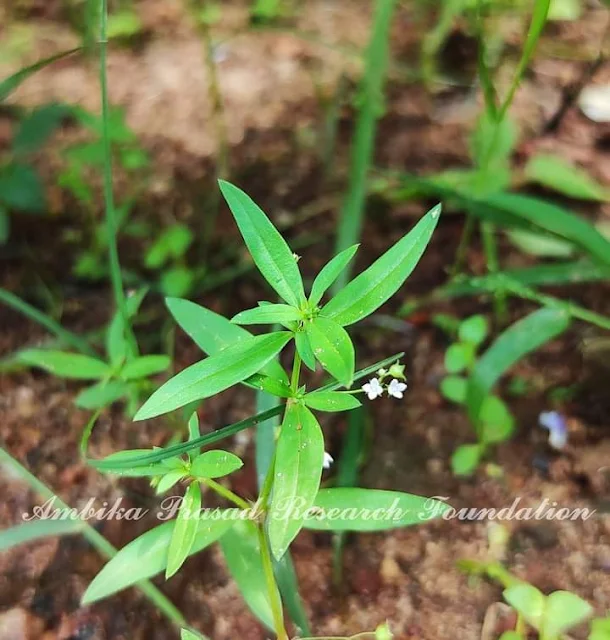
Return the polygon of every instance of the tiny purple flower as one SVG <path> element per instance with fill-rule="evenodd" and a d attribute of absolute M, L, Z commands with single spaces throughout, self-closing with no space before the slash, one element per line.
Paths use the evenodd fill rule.
<path fill-rule="evenodd" d="M 568 441 L 568 432 L 565 417 L 560 413 L 556 411 L 552 411 L 548 412 L 542 412 L 539 416 L 539 425 L 549 430 L 549 437 L 548 441 L 552 448 L 560 450 L 564 448 Z"/>

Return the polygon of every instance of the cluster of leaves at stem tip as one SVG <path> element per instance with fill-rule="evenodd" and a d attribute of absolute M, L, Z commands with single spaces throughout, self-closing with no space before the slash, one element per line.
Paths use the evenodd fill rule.
<path fill-rule="evenodd" d="M 320 488 L 325 456 L 324 437 L 315 412 L 347 411 L 360 406 L 353 384 L 384 366 L 396 364 L 396 356 L 356 372 L 354 346 L 346 328 L 374 312 L 399 289 L 419 261 L 439 220 L 440 205 L 429 211 L 405 236 L 325 303 L 325 293 L 356 253 L 357 245 L 338 254 L 321 269 L 306 296 L 296 257 L 263 211 L 241 190 L 225 181 L 219 184 L 256 266 L 282 302 L 263 302 L 228 319 L 185 299 L 167 298 L 167 307 L 179 325 L 208 356 L 183 370 L 156 390 L 135 414 L 135 420 L 145 420 L 180 409 L 188 420 L 189 441 L 161 449 L 122 451 L 89 463 L 104 472 L 132 476 L 149 476 L 158 493 L 165 493 L 178 483 L 187 485 L 183 500 L 176 501 L 175 518 L 149 531 L 127 545 L 101 571 L 84 594 L 84 602 L 94 602 L 164 570 L 168 578 L 177 572 L 188 556 L 219 540 L 230 572 L 254 614 L 283 638 L 278 588 L 268 570 L 272 556 L 280 560 L 300 529 L 374 531 L 412 525 L 443 514 L 445 505 L 408 493 L 350 488 Z M 274 458 L 256 503 L 249 502 L 216 481 L 242 467 L 242 460 L 226 450 L 202 450 L 205 446 L 278 414 L 283 412 Z M 196 410 L 198 402 L 239 383 L 268 393 L 282 400 L 281 406 L 201 437 Z M 309 391 L 300 379 L 302 364 L 313 371 L 319 365 L 330 375 L 330 384 Z M 205 490 L 214 491 L 232 504 L 228 509 L 203 509 Z M 289 376 L 276 357 L 290 342 L 294 342 L 293 369 Z M 252 335 L 242 325 L 269 324 L 282 327 L 267 334 Z M 375 510 L 387 511 L 392 516 L 385 519 L 366 517 Z M 330 512 L 339 513 L 335 518 L 324 518 Z"/>

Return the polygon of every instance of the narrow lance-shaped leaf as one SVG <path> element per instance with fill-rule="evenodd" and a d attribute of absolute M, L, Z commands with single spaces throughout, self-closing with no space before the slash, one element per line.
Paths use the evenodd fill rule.
<path fill-rule="evenodd" d="M 170 521 L 148 531 L 125 546 L 103 568 L 88 587 L 81 601 L 83 606 L 95 602 L 153 576 L 163 571 L 167 567 L 168 551 L 175 523 Z M 224 510 L 222 516 L 216 519 L 200 519 L 194 542 L 188 555 L 196 553 L 210 545 L 223 535 L 235 522 Z M 167 518 L 167 512 L 160 512 Z"/>
<path fill-rule="evenodd" d="M 252 334 L 245 329 L 233 323 L 225 317 L 188 300 L 179 298 L 166 298 L 166 305 L 176 321 L 181 327 L 205 353 L 211 356 L 241 340 L 252 337 Z M 259 371 L 288 384 L 288 377 L 282 366 L 275 360 L 271 360 Z"/>
<path fill-rule="evenodd" d="M 309 300 L 310 304 L 317 305 L 324 294 L 346 267 L 353 257 L 360 246 L 356 244 L 342 251 L 330 260 L 317 275 L 313 283 Z"/>
<path fill-rule="evenodd" d="M 305 528 L 324 531 L 379 531 L 415 525 L 440 517 L 449 509 L 448 505 L 441 501 L 402 492 L 344 487 L 319 490 L 317 495 L 303 525 Z"/>
<path fill-rule="evenodd" d="M 440 216 L 441 206 L 437 205 L 426 214 L 415 227 L 367 269 L 351 281 L 322 308 L 323 315 L 331 318 L 343 326 L 355 323 L 374 312 L 398 290 L 416 266 L 430 239 Z"/>
<path fill-rule="evenodd" d="M 355 353 L 353 344 L 345 329 L 339 324 L 333 320 L 320 316 L 305 324 L 306 333 L 313 353 L 324 369 L 346 386 L 350 386 L 353 379 L 355 364 Z"/>
<path fill-rule="evenodd" d="M 48 537 L 68 535 L 81 532 L 86 524 L 81 520 L 77 519 L 55 520 L 49 519 L 47 520 L 34 520 L 0 531 L 0 552 L 5 551 L 15 546 Z"/>
<path fill-rule="evenodd" d="M 301 404 L 291 403 L 287 409 L 277 445 L 273 497 L 270 509 L 268 530 L 271 549 L 274 556 L 280 559 L 302 527 L 306 510 L 312 505 L 318 490 L 322 473 L 324 450 L 324 441 L 321 429 L 314 415 Z"/>
<path fill-rule="evenodd" d="M 54 375 L 61 377 L 79 379 L 98 379 L 110 374 L 110 368 L 104 361 L 81 354 L 41 349 L 31 349 L 20 352 L 17 356 L 18 361 L 25 364 L 43 369 Z"/>
<path fill-rule="evenodd" d="M 270 304 L 262 306 L 244 311 L 239 313 L 232 318 L 231 322 L 237 324 L 262 324 L 285 323 L 297 321 L 302 318 L 302 313 L 296 308 L 292 306 L 283 304 Z"/>
<path fill-rule="evenodd" d="M 272 611 L 261 556 L 260 541 L 256 526 L 250 521 L 240 521 L 220 539 L 220 544 L 230 573 L 237 584 L 239 590 L 251 611 L 270 629 L 274 629 Z"/>
<path fill-rule="evenodd" d="M 257 372 L 285 346 L 292 336 L 289 332 L 277 332 L 268 335 L 252 337 L 241 341 L 206 359 L 187 368 L 168 381 L 150 397 L 137 413 L 134 419 L 141 420 L 155 417 L 186 405 L 194 401 L 209 397 L 232 386 Z"/>
<path fill-rule="evenodd" d="M 473 214 L 485 219 L 508 225 L 527 227 L 534 225 L 566 239 L 585 250 L 592 257 L 606 265 L 610 265 L 610 243 L 593 225 L 566 209 L 550 202 L 529 196 L 513 193 L 499 193 L 477 199 L 467 200 L 463 203 Z"/>
<path fill-rule="evenodd" d="M 262 274 L 269 283 L 287 303 L 297 307 L 306 300 L 301 277 L 295 257 L 285 241 L 266 215 L 250 197 L 240 189 L 230 183 L 220 180 L 220 188 L 231 210 L 242 235 L 255 263 Z"/>
<path fill-rule="evenodd" d="M 193 461 L 190 471 L 194 477 L 209 478 L 215 478 L 225 476 L 234 472 L 242 467 L 243 463 L 239 457 L 229 452 L 220 450 L 211 450 L 201 454 Z"/>
<path fill-rule="evenodd" d="M 163 372 L 169 367 L 171 360 L 168 355 L 147 355 L 139 357 L 125 365 L 121 372 L 121 376 L 126 380 L 133 380 L 143 378 Z"/>
<path fill-rule="evenodd" d="M 355 397 L 351 393 L 330 391 L 326 392 L 314 392 L 306 395 L 303 400 L 307 406 L 313 409 L 330 412 L 340 412 L 354 409 L 361 406 L 361 402 Z"/>
<path fill-rule="evenodd" d="M 167 580 L 178 571 L 188 556 L 195 541 L 198 529 L 199 516 L 199 512 L 201 508 L 201 489 L 198 482 L 192 482 L 187 488 L 179 509 L 168 550 L 168 558 L 165 576 Z"/>
<path fill-rule="evenodd" d="M 296 349 L 303 362 L 310 370 L 315 371 L 316 369 L 316 360 L 306 332 L 303 330 L 295 333 L 294 336 Z"/>
<path fill-rule="evenodd" d="M 524 356 L 565 331 L 569 327 L 570 317 L 565 311 L 547 308 L 542 308 L 525 317 L 512 325 L 502 333 L 482 356 L 477 361 L 470 375 L 466 399 L 469 415 L 473 422 L 478 423 L 482 404 L 497 381 L 506 371 Z"/>
<path fill-rule="evenodd" d="M 109 380 L 102 381 L 87 388 L 80 392 L 76 398 L 75 405 L 82 409 L 93 410 L 105 407 L 126 396 L 129 390 L 129 386 L 124 382 L 120 380 Z"/>

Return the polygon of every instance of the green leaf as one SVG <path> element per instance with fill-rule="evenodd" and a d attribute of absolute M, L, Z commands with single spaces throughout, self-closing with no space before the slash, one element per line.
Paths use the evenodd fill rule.
<path fill-rule="evenodd" d="M 543 619 L 541 627 L 544 637 L 553 638 L 558 638 L 571 628 L 579 624 L 591 616 L 594 612 L 593 607 L 587 602 L 575 594 L 567 591 L 556 591 L 547 596 Z"/>
<path fill-rule="evenodd" d="M 105 344 L 106 352 L 112 364 L 117 365 L 126 359 L 129 354 L 129 344 L 126 338 L 124 320 L 121 311 L 117 309 L 107 329 L 105 339 Z M 145 296 L 148 290 L 146 288 L 142 288 L 127 297 L 125 306 L 128 318 L 131 319 L 136 315 Z"/>
<path fill-rule="evenodd" d="M 29 165 L 13 162 L 0 168 L 0 200 L 8 210 L 16 210 L 31 213 L 43 213 L 46 206 L 45 189 L 37 172 Z"/>
<path fill-rule="evenodd" d="M 107 406 L 115 402 L 127 394 L 129 388 L 123 381 L 117 380 L 106 381 L 104 380 L 85 389 L 79 393 L 75 400 L 75 405 L 79 408 L 89 410 L 96 410 Z"/>
<path fill-rule="evenodd" d="M 202 350 L 209 355 L 213 355 L 225 348 L 252 336 L 247 330 L 232 323 L 226 318 L 188 300 L 177 298 L 166 298 L 166 305 L 176 321 L 181 327 Z M 285 371 L 277 361 L 272 360 L 259 371 L 283 382 L 289 383 L 288 377 Z"/>
<path fill-rule="evenodd" d="M 523 252 L 539 257 L 568 258 L 574 254 L 575 248 L 573 244 L 562 239 L 550 235 L 532 232 L 524 229 L 510 229 L 505 232 L 513 244 Z"/>
<path fill-rule="evenodd" d="M 166 492 L 173 487 L 177 483 L 183 479 L 188 476 L 187 471 L 170 471 L 166 473 L 159 479 L 155 489 L 158 496 Z"/>
<path fill-rule="evenodd" d="M 302 319 L 303 315 L 298 309 L 290 305 L 278 304 L 267 304 L 267 305 L 247 310 L 239 313 L 232 318 L 231 322 L 237 324 L 272 324 L 277 323 L 284 324 Z"/>
<path fill-rule="evenodd" d="M 543 308 L 534 312 L 515 323 L 503 332 L 477 361 L 471 373 L 468 385 L 467 402 L 469 416 L 474 423 L 478 425 L 482 404 L 494 385 L 505 372 L 523 357 L 562 333 L 570 326 L 570 316 L 562 310 Z"/>
<path fill-rule="evenodd" d="M 606 201 L 610 200 L 610 191 L 597 182 L 583 170 L 576 167 L 562 158 L 556 156 L 540 154 L 530 158 L 524 169 L 525 176 L 529 181 L 537 183 L 572 198 L 585 200 Z"/>
<path fill-rule="evenodd" d="M 181 629 L 181 640 L 206 640 L 206 637 L 198 633 L 196 633 L 187 629 Z"/>
<path fill-rule="evenodd" d="M 506 116 L 500 122 L 491 117 L 487 111 L 483 111 L 478 120 L 470 141 L 471 154 L 477 165 L 485 172 L 491 171 L 508 165 L 518 138 L 517 128 L 512 120 Z"/>
<path fill-rule="evenodd" d="M 306 332 L 303 329 L 302 331 L 298 331 L 294 334 L 296 349 L 305 365 L 312 371 L 316 371 L 316 360 Z"/>
<path fill-rule="evenodd" d="M 261 209 L 254 203 L 250 197 L 237 187 L 220 179 L 219 186 L 231 210 L 242 235 L 256 265 L 266 280 L 288 304 L 298 307 L 305 301 L 305 297 L 302 280 L 295 257 L 281 235 Z"/>
<path fill-rule="evenodd" d="M 474 315 L 461 322 L 458 329 L 458 336 L 461 341 L 477 345 L 481 344 L 485 339 L 489 332 L 488 322 L 485 316 L 481 315 Z"/>
<path fill-rule="evenodd" d="M 320 301 L 324 294 L 346 267 L 353 257 L 360 246 L 356 244 L 344 250 L 330 260 L 322 269 L 316 277 L 313 283 L 309 299 L 310 304 L 317 305 Z"/>
<path fill-rule="evenodd" d="M 188 294 L 192 287 L 195 275 L 193 271 L 184 266 L 176 266 L 172 268 L 163 270 L 160 279 L 159 286 L 164 295 L 169 296 L 181 297 Z"/>
<path fill-rule="evenodd" d="M 230 573 L 237 584 L 239 590 L 248 606 L 258 619 L 270 629 L 274 629 L 272 610 L 268 593 L 268 588 L 264 577 L 265 573 L 261 558 L 260 541 L 256 526 L 252 522 L 244 521 L 239 521 L 221 538 L 220 543 Z"/>
<path fill-rule="evenodd" d="M 201 507 L 201 489 L 198 482 L 192 482 L 187 488 L 179 509 L 169 546 L 165 578 L 168 579 L 178 571 L 190 553 L 197 535 L 199 522 L 199 514 Z"/>
<path fill-rule="evenodd" d="M 302 527 L 305 512 L 313 503 L 319 488 L 322 471 L 324 448 L 324 438 L 320 427 L 314 415 L 303 405 L 292 402 L 287 407 L 277 445 L 274 478 L 274 492 L 269 514 L 269 523 L 268 528 L 271 551 L 276 558 L 281 558 Z"/>
<path fill-rule="evenodd" d="M 247 379 L 246 383 L 250 386 L 259 390 L 265 391 L 277 397 L 286 398 L 292 397 L 294 394 L 289 384 L 268 376 L 257 373 Z"/>
<path fill-rule="evenodd" d="M 472 474 L 476 469 L 484 452 L 484 448 L 478 444 L 473 444 L 471 445 L 462 445 L 456 448 L 451 458 L 451 466 L 454 474 L 460 476 L 467 476 Z"/>
<path fill-rule="evenodd" d="M 133 380 L 148 377 L 159 373 L 166 370 L 171 365 L 171 359 L 165 355 L 145 355 L 137 358 L 126 364 L 121 371 L 121 377 L 126 380 Z"/>
<path fill-rule="evenodd" d="M 398 290 L 416 266 L 428 243 L 440 216 L 441 208 L 439 204 L 426 214 L 415 227 L 368 268 L 352 280 L 323 307 L 322 312 L 324 316 L 331 318 L 343 326 L 352 324 L 371 314 Z"/>
<path fill-rule="evenodd" d="M 453 376 L 448 376 L 443 379 L 440 384 L 440 391 L 445 398 L 453 402 L 460 404 L 464 404 L 466 400 L 467 386 L 467 381 L 464 377 L 451 375 Z"/>
<path fill-rule="evenodd" d="M 97 379 L 105 377 L 111 373 L 110 367 L 101 360 L 81 354 L 41 349 L 28 349 L 18 353 L 17 360 L 24 364 L 42 369 L 58 377 L 78 379 Z"/>
<path fill-rule="evenodd" d="M 488 444 L 502 442 L 508 439 L 512 434 L 514 430 L 514 419 L 505 403 L 497 396 L 489 395 L 483 402 L 480 413 L 480 422 L 482 426 L 481 440 L 484 444 Z"/>
<path fill-rule="evenodd" d="M 62 120 L 70 111 L 69 107 L 61 104 L 51 103 L 34 109 L 23 119 L 22 119 L 18 130 L 13 138 L 12 149 L 15 154 L 26 154 L 37 150 L 42 147 L 54 130 L 60 125 Z"/>
<path fill-rule="evenodd" d="M 241 341 L 187 368 L 168 381 L 150 397 L 137 413 L 133 420 L 143 420 L 164 414 L 193 402 L 216 394 L 247 378 L 258 371 L 278 353 L 287 344 L 291 337 L 290 332 L 278 332 L 266 335 L 251 337 Z"/>
<path fill-rule="evenodd" d="M 0 82 L 0 103 L 4 102 L 9 95 L 24 81 L 39 70 L 51 64 L 56 61 L 68 56 L 82 48 L 78 47 L 60 53 L 41 60 L 29 66 L 22 68 L 12 75 Z"/>
<path fill-rule="evenodd" d="M 351 394 L 346 392 L 336 392 L 332 391 L 326 392 L 315 392 L 307 394 L 303 399 L 306 405 L 311 408 L 317 410 L 331 412 L 339 412 L 351 410 L 361 406 L 361 402 Z"/>
<path fill-rule="evenodd" d="M 40 520 L 34 520 L 0 531 L 0 553 L 18 545 L 49 537 L 58 536 L 69 535 L 81 532 L 86 525 L 82 520 L 78 519 L 59 520 L 45 519 Z"/>
<path fill-rule="evenodd" d="M 475 362 L 475 351 L 474 346 L 470 343 L 454 343 L 446 350 L 444 362 L 446 370 L 450 373 L 458 373 L 470 367 Z"/>
<path fill-rule="evenodd" d="M 306 332 L 313 353 L 324 369 L 346 386 L 350 386 L 352 382 L 355 368 L 355 356 L 354 347 L 349 336 L 343 327 L 335 321 L 325 317 L 320 316 L 304 324 Z"/>
<path fill-rule="evenodd" d="M 157 269 L 163 266 L 169 258 L 181 258 L 186 252 L 193 240 L 193 234 L 187 226 L 180 224 L 174 224 L 163 232 L 148 250 L 145 257 L 145 267 L 152 269 Z"/>
<path fill-rule="evenodd" d="M 561 207 L 541 199 L 514 193 L 498 193 L 476 200 L 464 203 L 472 213 L 496 223 L 516 226 L 527 227 L 533 225 L 565 239 L 580 247 L 590 255 L 606 265 L 610 265 L 610 242 L 592 225 L 583 218 Z"/>
<path fill-rule="evenodd" d="M 318 493 L 304 523 L 305 528 L 323 531 L 379 531 L 415 525 L 441 516 L 450 507 L 442 502 L 428 498 L 402 492 L 344 487 L 339 488 L 322 489 Z"/>
<path fill-rule="evenodd" d="M 84 606 L 95 602 L 153 576 L 163 571 L 167 565 L 169 547 L 175 524 L 172 520 L 146 532 L 122 548 L 104 567 L 91 583 L 82 598 L 81 603 Z M 200 519 L 194 541 L 188 555 L 192 555 L 209 546 L 227 532 L 235 521 L 228 517 L 220 517 L 216 519 Z M 168 516 L 166 512 L 162 512 L 164 517 Z"/>
<path fill-rule="evenodd" d="M 503 596 L 510 606 L 514 608 L 525 620 L 529 624 L 536 629 L 540 630 L 545 608 L 545 597 L 538 589 L 531 585 L 523 583 L 510 586 L 503 591 Z"/>
<path fill-rule="evenodd" d="M 588 640 L 610 640 L 610 616 L 605 618 L 599 618 L 592 621 L 591 626 L 591 632 L 589 636 L 588 635 Z"/>
<path fill-rule="evenodd" d="M 192 476 L 200 478 L 216 478 L 228 475 L 239 469 L 243 466 L 242 460 L 237 456 L 229 452 L 220 450 L 210 450 L 199 455 L 193 462 L 191 466 L 190 472 Z"/>
<path fill-rule="evenodd" d="M 510 631 L 506 631 L 500 636 L 499 640 L 525 640 L 523 636 L 519 633 L 518 632 L 513 630 L 508 630 Z"/>

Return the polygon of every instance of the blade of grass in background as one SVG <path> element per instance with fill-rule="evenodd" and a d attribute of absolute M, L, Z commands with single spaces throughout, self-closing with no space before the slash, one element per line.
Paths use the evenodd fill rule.
<path fill-rule="evenodd" d="M 80 50 L 80 46 L 72 49 L 50 56 L 18 71 L 4 80 L 0 84 L 0 102 L 3 102 L 19 85 L 33 74 L 47 66 Z"/>
<path fill-rule="evenodd" d="M 348 191 L 341 210 L 338 227 L 335 254 L 359 242 L 363 219 L 363 213 L 368 181 L 368 176 L 373 154 L 377 122 L 384 110 L 384 94 L 383 90 L 388 64 L 390 27 L 395 4 L 395 0 L 376 0 L 372 31 L 366 55 L 366 66 L 358 94 L 359 108 L 351 159 Z M 345 285 L 349 278 L 350 268 L 344 270 L 335 283 L 333 289 L 335 293 Z"/>
<path fill-rule="evenodd" d="M 127 308 L 118 253 L 117 234 L 117 223 L 113 192 L 112 162 L 111 151 L 107 73 L 107 25 L 108 13 L 107 0 L 100 0 L 100 26 L 99 30 L 100 36 L 99 75 L 101 91 L 102 115 L 102 137 L 104 148 L 104 189 L 105 211 L 109 266 L 114 297 L 116 306 L 122 316 L 127 340 L 131 357 L 137 356 L 138 350 Z"/>
<path fill-rule="evenodd" d="M 338 471 L 336 482 L 336 487 L 354 487 L 358 481 L 359 469 L 365 442 L 366 411 L 364 406 L 357 410 L 351 411 L 347 413 L 348 426 L 346 435 L 344 439 L 340 458 L 338 464 Z M 333 580 L 336 586 L 341 585 L 343 580 L 343 567 L 342 556 L 347 534 L 343 531 L 333 534 Z"/>
<path fill-rule="evenodd" d="M 6 451 L 0 447 L 0 470 L 3 465 L 8 468 L 11 474 L 18 477 L 25 482 L 45 501 L 53 500 L 53 508 L 67 511 L 71 508 L 57 496 L 43 483 L 33 475 Z M 180 627 L 185 625 L 185 620 L 180 611 L 149 581 L 145 581 L 138 584 L 137 588 L 176 626 Z M 81 532 L 87 541 L 105 558 L 112 558 L 117 552 L 116 548 L 112 545 L 95 529 L 83 520 Z"/>
<path fill-rule="evenodd" d="M 388 67 L 390 32 L 395 0 L 376 0 L 372 30 L 366 55 L 365 69 L 359 92 L 359 109 L 353 146 L 349 178 L 348 192 L 341 209 L 335 249 L 335 255 L 359 242 L 363 221 L 363 214 L 377 126 L 377 121 L 384 112 L 384 84 Z M 358 463 L 361 454 L 362 432 L 365 421 L 363 409 L 350 411 L 348 429 L 341 452 L 339 464 L 341 486 L 353 486 L 358 481 Z M 342 552 L 345 541 L 345 534 L 337 534 L 333 539 L 334 553 L 334 572 L 337 583 L 341 580 Z M 350 280 L 350 265 L 339 275 L 332 288 L 333 293 L 337 293 Z"/>
<path fill-rule="evenodd" d="M 57 337 L 62 343 L 72 346 L 80 352 L 87 355 L 96 356 L 95 352 L 86 340 L 62 327 L 59 323 L 49 316 L 40 311 L 14 294 L 4 289 L 0 289 L 0 302 L 5 304 L 42 326 Z"/>

